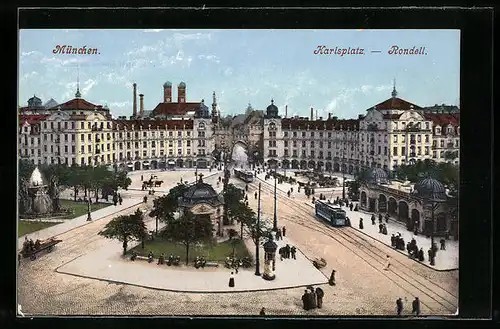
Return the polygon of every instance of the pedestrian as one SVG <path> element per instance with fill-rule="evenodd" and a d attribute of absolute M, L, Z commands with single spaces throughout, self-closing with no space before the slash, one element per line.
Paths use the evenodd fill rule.
<path fill-rule="evenodd" d="M 21 253 L 18 253 L 18 266 L 20 266 L 21 262 Z"/>
<path fill-rule="evenodd" d="M 296 248 L 297 247 L 293 246 L 291 248 L 291 255 L 294 260 L 296 260 Z"/>
<path fill-rule="evenodd" d="M 314 287 L 310 286 L 309 285 L 310 294 L 309 292 L 310 303 L 311 309 L 313 309 L 317 307 L 317 296 L 315 292 Z"/>
<path fill-rule="evenodd" d="M 262 307 L 259 314 L 261 316 L 265 316 L 266 315 L 265 312 L 265 307 Z"/>
<path fill-rule="evenodd" d="M 256 191 L 254 194 L 255 199 L 257 199 L 258 194 Z"/>
<path fill-rule="evenodd" d="M 275 233 L 275 238 L 277 242 L 279 239 L 279 230 Z"/>
<path fill-rule="evenodd" d="M 282 247 L 279 249 L 280 261 L 283 261 L 284 255 L 284 247 Z"/>
<path fill-rule="evenodd" d="M 387 235 L 388 233 L 387 228 L 385 224 L 381 224 L 383 225 L 382 228 L 382 234 Z"/>
<path fill-rule="evenodd" d="M 445 239 L 443 238 L 441 239 L 440 240 L 440 250 L 445 250 Z"/>
<path fill-rule="evenodd" d="M 147 196 L 144 196 L 143 201 L 145 203 L 147 203 Z"/>
<path fill-rule="evenodd" d="M 379 233 L 382 233 L 383 228 L 383 224 L 380 223 L 379 226 Z"/>
<path fill-rule="evenodd" d="M 386 223 L 388 223 L 389 218 L 389 214 L 387 213 L 386 212 L 385 219 Z"/>
<path fill-rule="evenodd" d="M 309 310 L 311 309 L 310 302 L 309 290 L 305 289 L 303 296 L 302 294 L 303 309 L 305 310 Z"/>
<path fill-rule="evenodd" d="M 329 283 L 331 286 L 335 286 L 336 285 L 335 280 L 335 274 L 336 272 L 333 268 L 331 275 L 329 279 Z"/>
<path fill-rule="evenodd" d="M 350 211 L 352 211 L 354 206 L 353 203 L 350 203 L 350 204 L 349 208 L 350 206 Z"/>
<path fill-rule="evenodd" d="M 389 270 L 390 265 L 391 265 L 390 261 L 390 257 L 388 254 L 386 257 L 386 261 L 385 265 L 384 270 Z"/>
<path fill-rule="evenodd" d="M 282 236 L 286 236 L 286 230 L 284 226 L 283 225 L 282 232 Z"/>
<path fill-rule="evenodd" d="M 372 225 L 375 225 L 375 216 L 373 215 L 372 214 L 371 219 Z"/>
<path fill-rule="evenodd" d="M 285 258 L 289 259 L 290 257 L 291 249 L 288 243 L 285 247 L 285 254 L 286 254 Z"/>
<path fill-rule="evenodd" d="M 119 198 L 119 204 L 122 205 L 123 200 L 121 196 Z"/>
<path fill-rule="evenodd" d="M 403 311 L 403 303 L 401 298 L 398 298 L 396 301 L 396 307 L 397 315 L 400 316 L 401 316 L 401 315 Z"/>
<path fill-rule="evenodd" d="M 233 287 L 235 286 L 234 273 L 235 272 L 231 272 L 229 280 L 229 287 Z"/>
<path fill-rule="evenodd" d="M 143 175 L 141 175 L 141 181 L 143 181 Z"/>
<path fill-rule="evenodd" d="M 288 197 L 290 197 L 290 191 L 288 191 L 287 194 Z"/>
<path fill-rule="evenodd" d="M 396 238 L 394 234 L 392 234 L 391 239 L 391 246 L 394 247 L 395 247 L 396 243 Z"/>
<path fill-rule="evenodd" d="M 414 315 L 418 316 L 420 315 L 420 302 L 418 297 L 415 297 L 414 301 L 412 303 L 412 314 L 416 314 Z"/>
<path fill-rule="evenodd" d="M 379 213 L 379 222 L 382 223 L 383 219 L 383 217 L 381 213 Z"/>
<path fill-rule="evenodd" d="M 317 302 L 317 306 L 318 308 L 322 308 L 323 299 L 324 295 L 324 291 L 319 287 L 317 287 L 315 293 L 316 291 Z"/>
<path fill-rule="evenodd" d="M 363 230 L 362 229 L 364 228 L 363 224 L 363 220 L 364 219 L 360 218 L 359 223 L 359 229 Z"/>
<path fill-rule="evenodd" d="M 418 253 L 418 260 L 422 262 L 423 260 L 424 262 L 424 255 L 423 248 L 420 248 L 419 252 Z"/>

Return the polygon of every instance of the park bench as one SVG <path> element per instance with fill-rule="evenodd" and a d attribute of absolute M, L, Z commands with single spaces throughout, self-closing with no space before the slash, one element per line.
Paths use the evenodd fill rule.
<path fill-rule="evenodd" d="M 218 262 L 206 262 L 205 267 L 217 267 L 219 266 Z"/>
<path fill-rule="evenodd" d="M 138 255 L 136 258 L 136 260 L 143 260 L 148 261 L 148 257 L 144 256 L 142 256 Z"/>

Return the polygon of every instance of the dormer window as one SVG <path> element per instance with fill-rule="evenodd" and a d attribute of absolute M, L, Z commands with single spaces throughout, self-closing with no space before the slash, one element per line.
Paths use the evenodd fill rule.
<path fill-rule="evenodd" d="M 273 122 L 272 121 L 269 125 L 269 130 L 276 130 L 276 124 Z"/>
<path fill-rule="evenodd" d="M 448 133 L 451 133 L 449 134 L 453 133 L 453 127 L 448 127 Z"/>
<path fill-rule="evenodd" d="M 438 126 L 436 129 L 436 134 L 439 134 L 437 135 L 441 134 L 441 130 Z"/>
<path fill-rule="evenodd" d="M 425 125 L 425 129 L 428 130 L 429 128 L 429 122 L 426 122 Z"/>
<path fill-rule="evenodd" d="M 205 128 L 205 123 L 204 122 L 200 122 L 198 126 L 199 131 L 200 130 L 204 130 Z"/>

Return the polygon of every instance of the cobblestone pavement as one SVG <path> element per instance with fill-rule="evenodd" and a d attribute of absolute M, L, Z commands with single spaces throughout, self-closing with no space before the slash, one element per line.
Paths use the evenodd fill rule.
<path fill-rule="evenodd" d="M 218 315 L 257 315 L 263 306 L 267 315 L 393 315 L 395 311 L 395 300 L 402 296 L 406 314 L 410 313 L 412 297 L 419 296 L 422 302 L 422 314 L 451 314 L 453 307 L 423 287 L 427 286 L 456 306 L 456 299 L 442 291 L 436 291 L 441 287 L 458 296 L 458 271 L 446 272 L 436 272 L 424 267 L 374 240 L 372 248 L 380 248 L 392 257 L 394 269 L 388 273 L 372 262 L 366 261 L 367 256 L 327 231 L 313 230 L 305 225 L 314 218 L 302 218 L 303 224 L 297 218 L 307 216 L 287 203 L 286 199 L 280 197 L 278 202 L 279 216 L 279 225 L 287 225 L 287 234 L 308 258 L 325 257 L 328 265 L 322 270 L 328 277 L 333 267 L 337 270 L 337 286 L 322 285 L 325 292 L 323 308 L 310 311 L 302 310 L 301 296 L 303 292 L 302 288 L 246 293 L 177 293 L 123 285 L 57 273 L 54 269 L 91 250 L 105 248 L 114 242 L 96 235 L 111 218 L 105 218 L 58 236 L 63 240 L 52 253 L 42 255 L 35 261 L 23 260 L 18 272 L 18 301 L 25 315 Z M 263 217 L 272 219 L 273 203 L 269 191 L 263 191 Z M 257 208 L 253 197 L 249 197 L 250 206 Z M 249 196 L 253 195 L 256 187 L 252 184 L 249 190 Z M 214 184 L 218 175 L 205 180 Z M 149 200 L 147 204 L 140 207 L 151 207 L 153 201 Z M 135 207 L 124 212 L 133 212 Z"/>

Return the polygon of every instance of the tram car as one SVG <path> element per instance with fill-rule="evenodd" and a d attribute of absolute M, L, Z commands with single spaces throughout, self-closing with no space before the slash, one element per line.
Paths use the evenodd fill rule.
<path fill-rule="evenodd" d="M 316 216 L 324 220 L 333 226 L 349 226 L 348 221 L 346 216 L 346 212 L 338 206 L 337 207 L 322 201 L 315 201 L 315 210 Z"/>
<path fill-rule="evenodd" d="M 235 167 L 234 172 L 235 176 L 240 179 L 247 183 L 253 182 L 254 175 L 253 174 L 251 171 L 248 171 L 237 169 Z"/>

